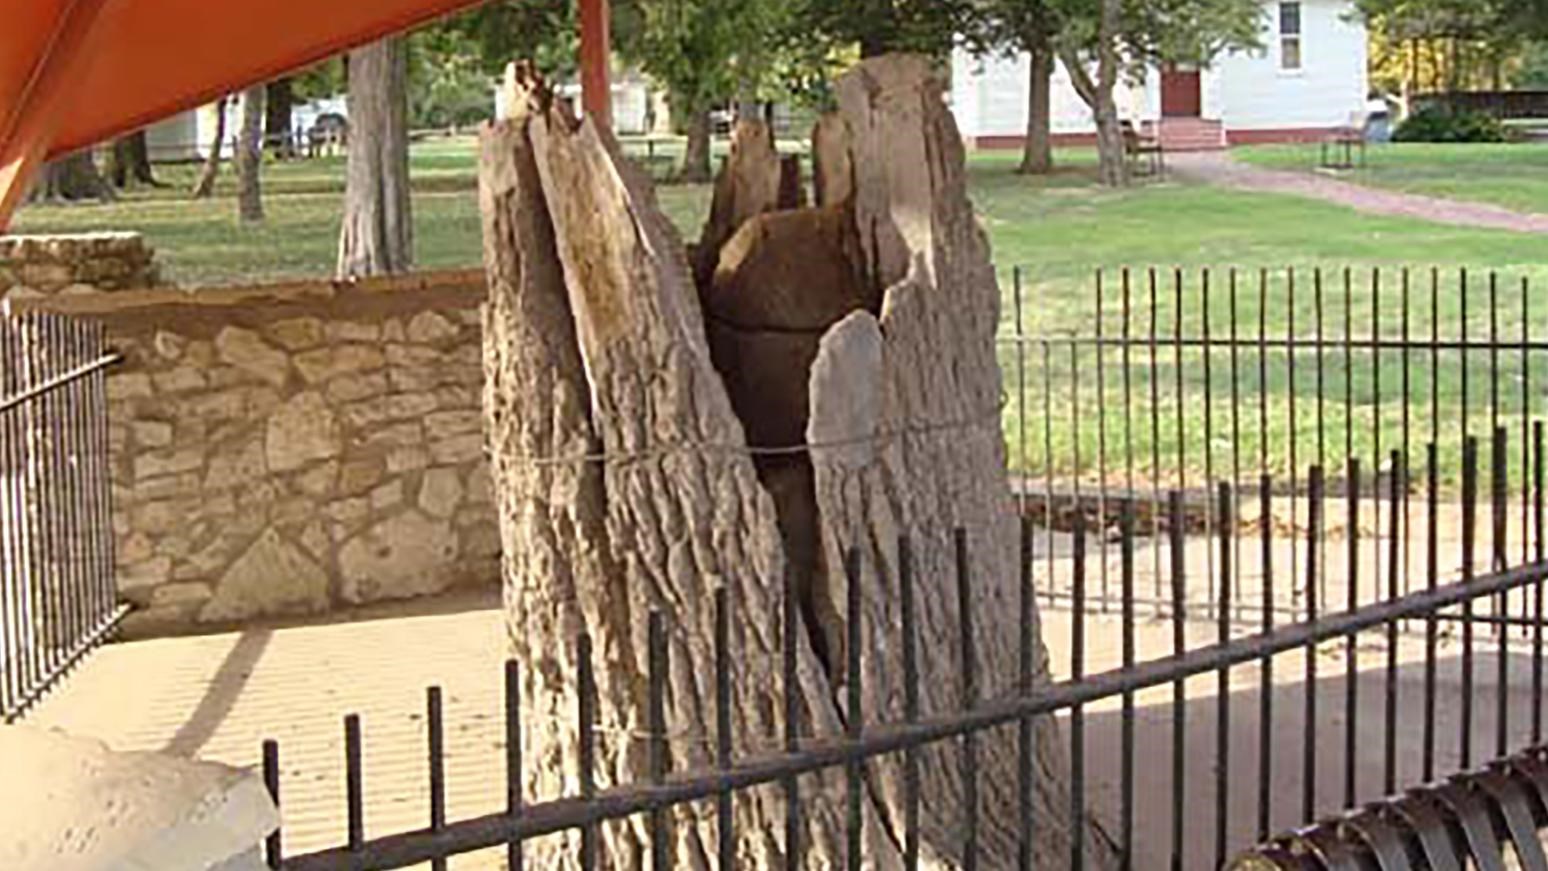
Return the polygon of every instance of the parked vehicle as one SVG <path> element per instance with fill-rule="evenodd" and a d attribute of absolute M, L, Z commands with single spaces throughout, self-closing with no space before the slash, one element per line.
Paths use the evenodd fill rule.
<path fill-rule="evenodd" d="M 348 148 L 349 121 L 339 113 L 325 113 L 320 115 L 306 131 L 306 138 L 309 157 L 317 157 L 337 149 Z"/>

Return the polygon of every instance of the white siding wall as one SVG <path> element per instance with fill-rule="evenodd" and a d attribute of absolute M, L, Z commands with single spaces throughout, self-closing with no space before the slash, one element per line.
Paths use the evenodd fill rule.
<path fill-rule="evenodd" d="M 197 110 L 190 110 L 169 117 L 150 126 L 145 129 L 148 155 L 152 161 L 180 161 L 200 159 L 205 151 L 200 140 L 200 129 Z"/>
<path fill-rule="evenodd" d="M 1263 36 L 1264 52 L 1230 54 L 1215 61 L 1221 92 L 1221 118 L 1228 130 L 1324 127 L 1345 123 L 1364 106 L 1368 91 L 1367 35 L 1363 23 L 1350 18 L 1351 4 L 1345 0 L 1302 0 L 1302 66 L 1299 71 L 1281 70 L 1277 2 L 1266 3 Z"/>
<path fill-rule="evenodd" d="M 1333 126 L 1344 123 L 1364 105 L 1368 87 L 1366 30 L 1361 22 L 1351 18 L 1352 0 L 1302 0 L 1302 70 L 1293 72 L 1280 70 L 1277 0 L 1263 0 L 1263 51 L 1223 55 L 1201 75 L 1202 116 L 1223 121 L 1227 130 L 1284 129 Z M 1020 136 L 1025 134 L 1029 60 L 1026 55 L 1010 58 L 994 55 L 978 59 L 959 49 L 953 55 L 951 100 L 961 132 L 967 137 Z M 1091 133 L 1095 130 L 1087 107 L 1074 90 L 1061 63 L 1055 71 L 1052 125 L 1055 134 Z M 1152 69 L 1143 84 L 1119 87 L 1118 100 L 1121 116 L 1135 121 L 1160 117 L 1160 73 Z"/>
<path fill-rule="evenodd" d="M 1030 58 L 1025 54 L 1009 58 L 995 54 L 978 59 L 959 49 L 954 53 L 951 98 L 953 111 L 962 134 L 969 137 L 1025 135 L 1027 120 Z M 1056 65 L 1053 81 L 1053 103 L 1051 109 L 1051 126 L 1055 134 L 1093 133 L 1095 129 L 1089 108 L 1074 89 L 1066 69 L 1061 63 Z M 1145 87 L 1120 85 L 1116 95 L 1121 116 L 1138 117 L 1143 115 L 1146 98 Z"/>

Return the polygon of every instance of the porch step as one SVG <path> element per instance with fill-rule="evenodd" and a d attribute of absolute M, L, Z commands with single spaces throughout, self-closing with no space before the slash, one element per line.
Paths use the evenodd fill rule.
<path fill-rule="evenodd" d="M 1164 150 L 1174 152 L 1223 150 L 1228 146 L 1222 123 L 1217 120 L 1190 118 L 1164 118 L 1159 124 L 1159 137 Z"/>

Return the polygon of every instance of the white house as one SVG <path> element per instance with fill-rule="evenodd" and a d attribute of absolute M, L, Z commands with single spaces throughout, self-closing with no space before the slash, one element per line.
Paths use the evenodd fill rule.
<path fill-rule="evenodd" d="M 1216 148 L 1231 144 L 1314 139 L 1345 125 L 1365 107 L 1368 95 L 1367 31 L 1351 0 L 1263 0 L 1261 49 L 1223 54 L 1202 70 L 1177 67 L 1149 70 L 1143 83 L 1120 84 L 1116 97 L 1121 116 L 1138 124 L 1156 123 L 1164 143 L 1173 148 Z M 954 113 L 965 139 L 979 147 L 1020 147 L 1026 131 L 1029 85 L 1029 57 L 975 57 L 959 48 L 953 58 L 951 97 Z M 1095 130 L 1090 111 L 1074 90 L 1061 64 L 1054 74 L 1051 115 L 1055 141 L 1066 144 L 1092 140 Z"/>
<path fill-rule="evenodd" d="M 207 130 L 203 115 L 207 114 L 204 109 L 186 111 L 170 116 L 147 127 L 145 131 L 149 158 L 154 162 L 175 162 L 199 160 L 205 155 L 214 137 L 212 130 Z M 214 114 L 212 106 L 207 113 L 213 121 Z"/>
<path fill-rule="evenodd" d="M 659 100 L 659 95 L 643 75 L 630 71 L 614 77 L 611 83 L 613 131 L 621 134 L 632 135 L 650 134 L 662 128 L 664 107 Z M 503 121 L 509 114 L 504 96 L 511 86 L 510 77 L 514 75 L 514 65 L 507 67 L 504 81 L 495 88 L 493 95 L 494 117 Z M 557 85 L 556 93 L 579 104 L 581 100 L 581 86 L 577 80 Z"/>

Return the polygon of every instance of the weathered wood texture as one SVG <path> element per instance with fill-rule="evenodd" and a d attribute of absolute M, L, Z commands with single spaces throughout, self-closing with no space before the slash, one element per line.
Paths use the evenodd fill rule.
<path fill-rule="evenodd" d="M 757 215 L 780 208 L 792 208 L 796 203 L 780 204 L 782 174 L 781 159 L 768 126 L 756 121 L 740 120 L 733 129 L 729 154 L 715 182 L 709 217 L 696 247 L 695 262 L 695 280 L 701 286 L 707 284 L 719 263 L 721 249 L 741 225 Z"/>
<path fill-rule="evenodd" d="M 486 335 L 486 413 L 506 558 L 507 605 L 513 653 L 522 663 L 529 798 L 573 794 L 578 779 L 574 639 L 583 625 L 596 641 L 601 784 L 647 779 L 647 613 L 661 610 L 668 626 L 667 728 L 673 769 L 704 768 L 714 761 L 713 595 L 726 588 L 734 611 L 732 647 L 734 745 L 739 756 L 783 746 L 782 606 L 788 584 L 797 594 L 799 717 L 803 735 L 833 735 L 843 728 L 845 582 L 838 554 L 851 545 L 865 552 L 865 698 L 868 721 L 902 719 L 896 542 L 903 531 L 915 535 L 925 713 L 959 707 L 957 612 L 952 576 L 951 527 L 971 529 L 980 692 L 987 698 L 1013 690 L 1018 673 L 1017 542 L 998 422 L 1000 379 L 992 347 L 999 298 L 985 243 L 966 199 L 960 141 L 924 60 L 891 57 L 870 60 L 844 78 L 828 145 L 852 169 L 824 188 L 853 194 L 793 213 L 754 210 L 729 234 L 710 285 L 695 286 L 683 243 L 657 207 L 652 190 L 606 132 L 556 106 L 539 84 L 519 78 L 512 119 L 485 131 L 480 186 L 490 290 Z M 980 868 L 1013 865 L 1017 829 L 1015 731 L 980 738 Z M 926 753 L 923 833 L 930 867 L 956 867 L 961 861 L 963 789 L 955 744 Z M 1043 722 L 1037 730 L 1039 867 L 1064 867 L 1071 824 L 1054 726 Z M 843 773 L 803 779 L 803 860 L 813 869 L 843 865 Z M 865 806 L 867 867 L 899 867 L 902 823 L 901 769 L 895 759 L 870 765 Z M 737 862 L 747 868 L 777 867 L 786 849 L 784 807 L 775 788 L 741 797 L 736 804 Z M 706 867 L 719 837 L 707 808 L 675 813 L 670 854 L 679 867 Z M 641 868 L 647 843 L 643 821 L 605 830 L 602 857 L 607 867 Z M 575 839 L 531 845 L 543 867 L 564 867 Z M 809 456 L 750 452 L 791 437 L 813 442 Z M 826 264 L 801 275 L 799 259 Z"/>
<path fill-rule="evenodd" d="M 827 580 L 836 609 L 847 590 L 838 555 L 847 547 L 862 548 L 868 565 L 883 567 L 864 597 L 867 636 L 866 707 L 872 717 L 894 721 L 903 718 L 901 661 L 887 637 L 901 621 L 897 589 L 897 533 L 912 535 L 923 637 L 922 704 L 925 715 L 958 710 L 964 701 L 959 650 L 952 529 L 968 530 L 978 691 L 984 699 L 1014 693 L 1019 675 L 1018 533 L 1010 498 L 1000 424 L 1001 376 L 994 349 L 1000 298 L 987 243 L 967 197 L 961 139 L 924 60 L 887 56 L 867 63 L 838 83 L 839 119 L 824 123 L 833 140 L 817 154 L 840 169 L 817 168 L 819 177 L 851 180 L 850 213 L 865 284 L 886 290 L 879 312 L 855 312 L 825 336 L 812 376 L 810 443 L 845 445 L 813 453 Z M 985 736 L 978 747 L 981 867 L 1014 867 L 1017 841 L 1017 737 L 1012 730 Z M 1051 719 L 1037 726 L 1037 868 L 1057 868 L 1067 863 L 1070 826 L 1062 753 Z M 923 778 L 931 812 L 922 818 L 926 844 L 948 863 L 959 860 L 965 821 L 958 748 L 949 745 L 927 755 Z M 903 779 L 897 760 L 881 760 L 872 769 L 872 786 L 883 805 L 900 806 Z M 1046 651 L 1034 630 L 1036 679 L 1047 680 Z"/>

